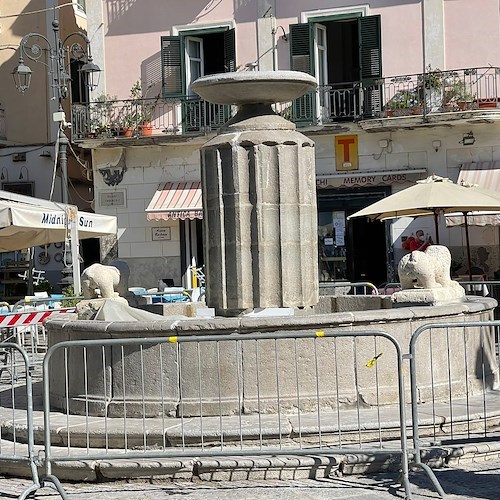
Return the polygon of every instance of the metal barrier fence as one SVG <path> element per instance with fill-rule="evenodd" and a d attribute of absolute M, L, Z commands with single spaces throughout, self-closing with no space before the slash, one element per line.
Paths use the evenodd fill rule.
<path fill-rule="evenodd" d="M 64 499 L 65 491 L 52 473 L 53 463 L 97 460 L 274 455 L 337 455 L 360 454 L 399 456 L 402 482 L 407 499 L 412 497 L 408 475 L 409 464 L 426 472 L 440 495 L 445 495 L 432 471 L 423 461 L 427 446 L 487 438 L 498 439 L 491 426 L 500 420 L 499 334 L 500 321 L 429 323 L 417 329 L 411 338 L 408 354 L 403 354 L 397 339 L 382 331 L 338 331 L 271 333 L 65 341 L 50 347 L 43 362 L 43 394 L 44 434 L 38 438 L 45 455 L 35 460 L 32 406 L 31 371 L 27 354 L 16 344 L 0 345 L 21 352 L 24 362 L 9 361 L 24 367 L 17 379 L 26 379 L 26 416 L 19 417 L 12 391 L 13 431 L 26 422 L 29 446 L 26 451 L 8 454 L 0 448 L 0 461 L 16 456 L 32 467 L 33 483 L 22 498 L 44 485 L 53 485 Z M 414 450 L 407 445 L 403 359 L 410 360 L 411 421 Z M 41 467 L 46 472 L 39 481 L 35 466 Z M 4 436 L 16 447 L 16 435 Z M 1 407 L 5 407 L 6 391 L 2 391 Z M 0 376 L 9 375 L 13 384 L 12 372 L 7 369 Z"/>
<path fill-rule="evenodd" d="M 336 288 L 341 290 L 343 294 L 350 295 L 379 295 L 379 290 L 373 283 L 369 282 L 359 282 L 339 281 L 337 282 L 320 282 L 320 288 Z"/>
<path fill-rule="evenodd" d="M 61 314 L 70 313 L 75 311 L 75 307 L 68 307 L 64 308 L 39 310 L 32 308 L 28 311 L 22 312 L 18 311 L 5 314 L 0 314 L 0 342 L 14 342 L 18 345 L 23 347 L 28 354 L 31 365 L 41 365 L 43 360 L 43 356 L 47 349 L 47 344 L 45 330 L 43 322 L 49 318 Z M 0 360 L 0 367 L 2 366 Z"/>
<path fill-rule="evenodd" d="M 424 325 L 415 331 L 410 342 L 410 366 L 412 413 L 413 439 L 417 464 L 422 462 L 422 447 L 427 446 L 481 438 L 499 439 L 498 432 L 494 433 L 492 425 L 498 425 L 500 417 L 499 337 L 500 321 L 480 321 L 478 322 L 459 322 L 439 323 Z M 425 366 L 426 370 L 418 370 L 418 366 Z M 423 433 L 428 440 L 420 439 Z M 436 352 L 441 358 L 436 362 Z"/>
<path fill-rule="evenodd" d="M 43 362 L 45 471 L 50 479 L 54 462 L 108 459 L 142 459 L 146 458 L 281 455 L 292 455 L 368 453 L 400 456 L 401 480 L 408 499 L 411 495 L 408 477 L 408 453 L 405 425 L 405 400 L 401 349 L 396 339 L 383 331 L 326 331 L 322 332 L 272 333 L 66 341 L 50 347 Z M 395 405 L 390 410 L 380 404 L 388 397 L 393 397 Z M 79 426 L 77 434 L 70 431 L 75 413 Z M 383 366 L 377 361 L 384 354 Z"/>
<path fill-rule="evenodd" d="M 19 498 L 23 500 L 46 484 L 54 487 L 63 494 L 63 490 L 57 478 L 47 474 L 41 482 L 39 478 L 35 450 L 33 408 L 33 387 L 30 362 L 24 349 L 15 343 L 0 343 L 0 355 L 3 359 L 3 363 L 0 368 L 0 407 L 10 408 L 7 421 L 3 421 L 0 427 L 0 465 L 4 462 L 8 463 L 14 461 L 22 463 L 29 469 L 32 482 Z M 15 384 L 22 379 L 24 384 Z M 1 469 L 5 472 L 3 465 Z"/>

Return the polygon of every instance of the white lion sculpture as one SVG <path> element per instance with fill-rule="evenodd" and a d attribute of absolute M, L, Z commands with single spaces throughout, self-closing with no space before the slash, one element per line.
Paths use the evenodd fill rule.
<path fill-rule="evenodd" d="M 447 287 L 455 287 L 456 283 L 450 278 L 451 259 L 451 255 L 447 247 L 439 245 L 431 245 L 424 251 L 414 251 L 404 256 L 399 263 L 398 272 L 402 290 L 417 288 L 429 289 Z"/>
<path fill-rule="evenodd" d="M 128 280 L 130 272 L 128 266 L 125 262 L 117 261 L 109 266 L 97 263 L 93 264 L 84 270 L 81 276 L 81 284 L 84 298 L 88 300 L 98 297 L 96 289 L 99 289 L 102 298 L 113 298 L 117 296 L 124 297 L 128 291 Z"/>

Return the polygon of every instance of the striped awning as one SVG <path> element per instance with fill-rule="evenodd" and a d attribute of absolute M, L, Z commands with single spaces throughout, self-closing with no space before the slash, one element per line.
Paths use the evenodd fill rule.
<path fill-rule="evenodd" d="M 477 185 L 482 188 L 497 192 L 500 192 L 500 162 L 474 162 L 462 164 L 457 183 L 460 184 L 470 184 Z M 467 217 L 467 223 L 470 225 L 481 226 L 500 225 L 500 212 L 472 212 Z M 464 219 L 462 215 L 458 214 L 450 214 L 446 216 L 446 226 L 453 226 L 464 225 Z"/>
<path fill-rule="evenodd" d="M 498 192 L 500 191 L 500 162 L 473 162 L 462 164 L 457 183 L 460 184 L 475 184 L 482 188 Z"/>
<path fill-rule="evenodd" d="M 147 220 L 196 219 L 194 218 L 203 219 L 202 199 L 201 182 L 196 182 L 168 182 L 160 184 L 151 201 L 146 209 L 147 216 Z"/>

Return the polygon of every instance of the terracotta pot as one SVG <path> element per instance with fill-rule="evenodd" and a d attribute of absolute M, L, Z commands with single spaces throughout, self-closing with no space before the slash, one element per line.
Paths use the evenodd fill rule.
<path fill-rule="evenodd" d="M 132 137 L 133 135 L 133 128 L 129 127 L 125 127 L 127 128 L 121 128 L 120 131 L 120 136 L 128 137 Z"/>
<path fill-rule="evenodd" d="M 142 135 L 152 135 L 153 133 L 153 127 L 151 123 L 145 123 L 141 125 L 140 124 L 139 129 Z"/>

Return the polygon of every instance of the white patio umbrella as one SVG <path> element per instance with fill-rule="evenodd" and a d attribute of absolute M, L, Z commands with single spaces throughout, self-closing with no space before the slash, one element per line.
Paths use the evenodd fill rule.
<path fill-rule="evenodd" d="M 78 211 L 77 207 L 16 194 L 0 190 L 0 252 L 12 251 L 52 243 L 70 240 L 72 252 L 73 274 L 75 292 L 80 293 L 79 240 L 113 234 L 117 233 L 117 226 L 116 217 Z"/>
<path fill-rule="evenodd" d="M 472 185 L 459 185 L 446 178 L 433 175 L 424 180 L 418 181 L 415 185 L 391 195 L 349 216 L 348 219 L 365 216 L 373 220 L 383 220 L 402 217 L 418 217 L 428 215 L 434 215 L 436 234 L 436 243 L 439 243 L 438 216 L 442 214 L 461 212 L 464 216 L 473 211 L 493 211 L 500 210 L 500 193 L 483 189 Z M 472 280 L 469 235 L 468 231 L 467 218 L 465 216 L 465 226 L 469 273 Z"/>

